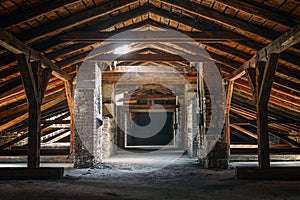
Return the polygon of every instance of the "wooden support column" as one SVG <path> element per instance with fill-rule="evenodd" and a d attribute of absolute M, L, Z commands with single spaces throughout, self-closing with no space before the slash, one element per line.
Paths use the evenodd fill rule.
<path fill-rule="evenodd" d="M 247 76 L 250 87 L 255 101 L 256 101 L 256 69 L 254 68 L 247 68 L 246 71 L 246 76 Z"/>
<path fill-rule="evenodd" d="M 40 165 L 40 146 L 41 124 L 41 109 L 42 101 L 46 88 L 51 70 L 47 69 L 42 69 L 40 62 L 28 63 L 27 58 L 25 54 L 18 54 L 16 56 L 21 74 L 29 107 L 29 114 L 28 137 L 28 168 L 38 168 Z"/>
<path fill-rule="evenodd" d="M 268 123 L 268 103 L 275 74 L 278 59 L 279 55 L 277 54 L 270 54 L 267 59 L 267 64 L 266 62 L 258 61 L 256 65 L 256 101 L 257 123 L 258 147 L 258 159 L 260 168 L 269 168 L 270 166 L 269 144 Z"/>
<path fill-rule="evenodd" d="M 231 102 L 233 91 L 234 81 L 228 81 L 227 85 L 226 100 L 225 120 L 226 127 L 225 132 L 227 148 L 227 153 L 229 159 L 230 153 L 230 112 Z"/>
<path fill-rule="evenodd" d="M 75 129 L 74 118 L 74 114 L 73 101 L 74 103 L 73 94 L 73 83 L 70 81 L 66 81 L 65 83 L 64 81 L 66 94 L 70 114 L 70 158 L 73 158 L 74 150 L 74 139 Z"/>
<path fill-rule="evenodd" d="M 261 62 L 257 62 L 256 69 L 256 89 L 255 97 L 256 101 L 257 123 L 258 146 L 258 157 L 259 167 L 262 168 L 269 168 L 270 166 L 269 145 L 269 137 L 267 131 L 267 105 L 265 105 L 258 101 L 259 97 L 259 92 L 261 88 L 261 86 L 265 65 L 267 63 L 259 61 Z"/>

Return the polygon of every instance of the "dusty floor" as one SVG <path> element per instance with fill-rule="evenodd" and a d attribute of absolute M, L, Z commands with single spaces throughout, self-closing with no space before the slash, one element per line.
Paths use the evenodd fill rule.
<path fill-rule="evenodd" d="M 219 171 L 200 169 L 196 161 L 184 156 L 178 159 L 172 164 L 161 169 L 156 164 L 152 169 L 148 162 L 146 157 L 141 160 L 136 159 L 137 156 L 126 157 L 120 155 L 106 162 L 108 163 L 104 166 L 92 169 L 79 169 L 65 168 L 65 179 L 58 181 L 34 181 L 30 180 L 22 181 L 0 181 L 0 199 L 5 200 L 9 199 L 13 200 L 26 199 L 34 200 L 55 199 L 53 200 L 67 199 L 71 199 L 75 200 L 80 199 L 86 200 L 111 199 L 155 199 L 159 200 L 166 199 L 193 199 L 197 200 L 202 199 L 294 199 L 300 199 L 300 182 L 290 181 L 254 181 L 238 180 L 234 179 L 234 169 Z M 174 155 L 165 155 L 161 157 L 150 157 L 154 160 L 163 160 L 167 162 L 174 159 Z"/>

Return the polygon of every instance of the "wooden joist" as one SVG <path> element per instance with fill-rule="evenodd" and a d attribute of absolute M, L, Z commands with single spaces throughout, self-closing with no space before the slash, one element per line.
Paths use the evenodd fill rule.
<path fill-rule="evenodd" d="M 43 65 L 50 68 L 52 70 L 52 74 L 58 78 L 65 81 L 68 81 L 72 79 L 70 76 L 63 71 L 55 64 L 50 60 L 44 56 L 39 52 L 31 48 L 27 45 L 22 42 L 6 31 L 4 29 L 0 28 L 0 45 L 15 54 L 24 54 L 31 57 L 28 59 L 32 59 L 41 61 Z"/>

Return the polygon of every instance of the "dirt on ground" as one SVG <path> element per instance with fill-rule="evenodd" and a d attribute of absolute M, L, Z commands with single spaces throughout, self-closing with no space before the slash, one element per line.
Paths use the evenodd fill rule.
<path fill-rule="evenodd" d="M 19 200 L 23 199 L 30 200 L 63 200 L 67 199 L 78 200 L 102 200 L 127 199 L 136 200 L 141 199 L 161 200 L 168 199 L 180 200 L 187 199 L 191 200 L 210 199 L 228 199 L 232 200 L 237 199 L 295 199 L 300 200 L 300 181 L 258 181 L 236 180 L 234 169 L 222 170 L 209 170 L 201 168 L 196 161 L 184 156 L 176 160 L 176 162 L 161 169 L 149 170 L 149 166 L 125 163 L 111 163 L 100 165 L 98 167 L 86 169 L 65 169 L 64 179 L 55 181 L 45 180 L 32 180 L 14 181 L 12 180 L 0 181 L 0 200 Z"/>

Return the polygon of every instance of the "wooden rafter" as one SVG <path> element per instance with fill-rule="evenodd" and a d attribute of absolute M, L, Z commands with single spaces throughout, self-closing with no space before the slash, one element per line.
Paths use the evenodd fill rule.
<path fill-rule="evenodd" d="M 72 79 L 70 76 L 63 71 L 55 64 L 50 60 L 44 56 L 39 52 L 33 49 L 16 38 L 12 35 L 6 31 L 0 28 L 0 45 L 15 54 L 24 54 L 31 57 L 29 58 L 41 61 L 44 65 L 48 67 L 52 70 L 52 74 L 62 80 L 67 81 Z"/>
<path fill-rule="evenodd" d="M 79 0 L 52 0 L 50 4 L 49 2 L 42 3 L 27 10 L 25 15 L 23 12 L 19 13 L 13 17 L 8 17 L 10 18 L 4 17 L 0 18 L 0 26 L 3 27 L 7 27 L 13 25 L 30 20 L 36 18 L 45 14 L 46 13 L 54 10 L 64 6 L 68 6 L 72 5 L 77 2 L 79 2 Z"/>
<path fill-rule="evenodd" d="M 211 10 L 206 9 L 191 1 L 171 0 L 160 0 L 160 2 L 162 2 L 172 6 L 176 7 L 185 11 L 189 13 L 193 13 L 193 14 L 202 16 L 202 17 L 211 21 L 217 21 L 223 24 L 225 24 L 250 33 L 268 40 L 272 40 L 278 37 L 279 35 L 278 33 L 266 28 L 260 27 L 256 25 L 241 21 L 241 20 L 233 18 L 222 13 L 221 13 Z"/>
<path fill-rule="evenodd" d="M 235 80 L 241 77 L 245 74 L 245 70 L 250 67 L 254 68 L 257 60 L 265 60 L 267 55 L 269 55 L 273 53 L 280 53 L 284 51 L 290 47 L 300 42 L 300 24 L 299 24 L 284 34 L 279 37 L 275 40 L 263 48 L 258 51 L 253 57 L 225 78 L 228 80 Z"/>
<path fill-rule="evenodd" d="M 28 113 L 26 113 L 22 115 L 17 117 L 14 119 L 0 126 L 0 132 L 1 132 L 10 127 L 27 119 L 28 119 Z M 60 96 L 52 101 L 46 103 L 41 106 L 41 109 L 42 111 L 47 109 L 65 100 L 66 98 L 65 94 L 61 94 Z"/>
<path fill-rule="evenodd" d="M 50 23 L 51 24 L 45 24 L 41 26 L 23 32 L 19 35 L 18 33 L 17 37 L 22 39 L 24 41 L 31 42 L 41 38 L 44 37 L 49 34 L 54 32 L 63 31 L 72 27 L 83 24 L 87 22 L 108 14 L 120 9 L 121 8 L 125 6 L 128 6 L 134 3 L 137 3 L 137 0 L 127 0 L 119 1 L 113 0 L 115 1 L 110 1 L 106 3 L 86 10 L 77 14 L 66 17 L 55 21 Z"/>
<path fill-rule="evenodd" d="M 264 8 L 262 5 L 259 5 L 252 1 L 248 1 L 230 0 L 215 0 L 227 6 L 228 6 L 250 13 L 265 19 L 271 20 L 275 22 L 277 22 L 283 25 L 292 27 L 296 25 L 296 24 L 297 23 L 290 19 L 290 16 L 289 16 L 285 14 L 280 14 L 282 13 L 272 11 L 269 9 Z"/>

